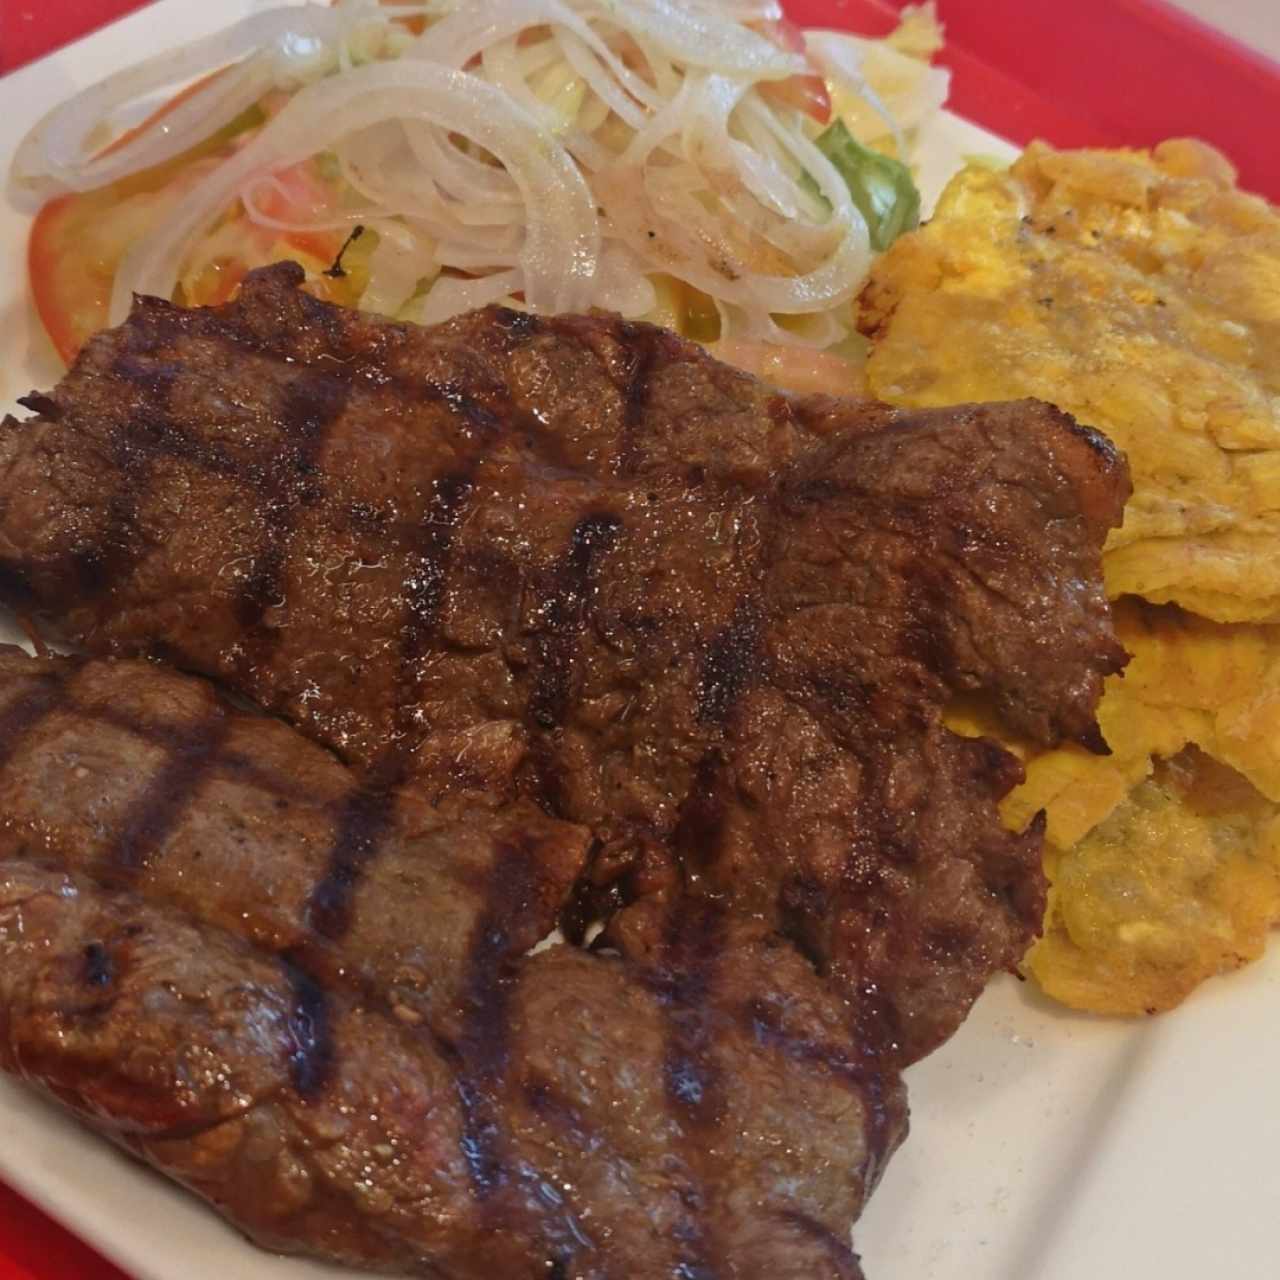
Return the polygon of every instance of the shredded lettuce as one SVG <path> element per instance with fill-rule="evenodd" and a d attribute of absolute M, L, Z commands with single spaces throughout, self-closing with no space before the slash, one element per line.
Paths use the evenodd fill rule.
<path fill-rule="evenodd" d="M 872 248 L 882 253 L 901 234 L 919 226 L 920 196 L 906 165 L 894 158 L 864 146 L 855 139 L 842 119 L 838 119 L 816 138 L 816 144 L 840 174 L 849 190 L 852 200 L 866 220 Z"/>

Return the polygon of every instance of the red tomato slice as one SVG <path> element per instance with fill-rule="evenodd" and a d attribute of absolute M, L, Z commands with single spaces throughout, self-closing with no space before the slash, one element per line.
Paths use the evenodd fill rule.
<path fill-rule="evenodd" d="M 155 182 L 129 181 L 94 192 L 64 195 L 45 204 L 35 219 L 28 239 L 28 273 L 36 310 L 59 355 L 69 363 L 85 340 L 106 324 L 115 268 L 131 243 L 144 232 L 151 219 L 161 215 L 166 202 L 155 195 L 173 164 L 157 169 Z M 186 88 L 106 147 L 100 154 L 109 155 L 165 118 L 174 108 L 222 72 L 218 72 Z"/>
<path fill-rule="evenodd" d="M 821 124 L 829 124 L 832 113 L 832 104 L 827 84 L 819 74 L 793 76 L 785 80 L 761 83 L 758 88 L 762 96 L 777 106 L 795 108 L 810 116 Z"/>
<path fill-rule="evenodd" d="M 822 124 L 829 123 L 832 113 L 832 106 L 829 90 L 823 77 L 816 73 L 796 75 L 785 80 L 762 83 L 759 87 L 760 94 L 776 106 L 798 109 Z M 786 19 L 759 21 L 750 25 L 782 49 L 807 56 L 807 46 L 803 29 Z"/>
<path fill-rule="evenodd" d="M 312 166 L 305 162 L 272 174 L 274 181 L 263 183 L 254 197 L 255 205 L 265 216 L 282 221 L 299 220 L 308 215 L 315 217 L 322 215 L 331 203 L 329 190 L 316 175 Z M 336 231 L 291 231 L 279 233 L 286 242 L 305 253 L 331 261 L 341 246 L 343 236 Z M 278 236 L 264 228 L 265 233 L 272 241 Z"/>
<path fill-rule="evenodd" d="M 65 196 L 45 203 L 32 226 L 28 244 L 28 273 L 37 313 L 58 354 L 69 364 L 85 339 L 105 323 L 111 285 L 110 276 L 104 281 L 81 264 L 74 270 L 64 269 L 63 263 L 75 254 L 75 196 Z"/>
<path fill-rule="evenodd" d="M 46 204 L 33 222 L 28 243 L 28 272 L 36 310 L 58 353 L 69 363 L 87 338 L 106 325 L 115 273 L 125 254 L 234 144 L 226 131 L 177 159 L 99 190 L 62 196 Z M 241 209 L 236 209 L 219 255 L 203 266 L 187 283 L 183 299 L 188 305 L 214 305 L 230 298 L 249 269 L 285 258 L 299 259 L 312 271 L 330 263 L 343 242 L 338 232 L 278 232 L 252 224 Z M 277 182 L 263 186 L 259 203 L 266 215 L 288 221 L 313 216 L 327 205 L 327 190 L 309 165 L 299 165 L 275 175 Z M 175 106 L 175 98 L 140 127 L 149 127 Z"/>
<path fill-rule="evenodd" d="M 65 195 L 46 204 L 35 218 L 28 241 L 28 275 L 37 312 L 58 353 L 69 363 L 86 339 L 106 325 L 115 272 L 125 253 L 180 195 L 180 190 L 123 194 L 114 187 L 92 192 Z"/>

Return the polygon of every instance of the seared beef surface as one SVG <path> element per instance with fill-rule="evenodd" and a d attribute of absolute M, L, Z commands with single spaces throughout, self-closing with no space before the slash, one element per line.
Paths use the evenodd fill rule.
<path fill-rule="evenodd" d="M 455 1280 L 663 1280 L 675 1276 L 744 1280 L 856 1280 L 847 1230 L 906 1125 L 901 1083 L 857 1037 L 845 1005 L 782 938 L 702 897 L 661 911 L 656 947 L 641 955 L 597 954 L 565 945 L 523 954 L 554 916 L 583 858 L 586 833 L 517 802 L 497 814 L 466 799 L 428 806 L 415 794 L 392 795 L 378 852 L 348 899 L 343 937 L 331 937 L 332 889 L 365 789 L 324 751 L 277 722 L 227 708 L 205 684 L 146 663 L 29 658 L 9 649 L 0 665 L 0 1065 L 39 1084 L 102 1132 L 202 1194 L 263 1245 Z"/>
<path fill-rule="evenodd" d="M 419 1022 L 451 1007 L 472 980 L 467 967 L 477 920 L 501 908 L 500 933 L 489 944 L 489 960 L 496 966 L 521 955 L 549 934 L 586 861 L 589 832 L 548 817 L 526 801 L 507 806 L 500 814 L 464 801 L 434 808 L 415 793 L 370 793 L 333 757 L 276 720 L 234 711 L 207 684 L 145 662 L 34 661 L 13 649 L 0 653 L 0 857 L 38 857 L 161 901 L 294 958 L 327 981 L 339 976 L 385 985 L 405 1021 Z"/>
<path fill-rule="evenodd" d="M 94 652 L 153 655 L 208 674 L 291 720 L 360 769 L 372 796 L 408 780 L 431 802 L 479 806 L 525 800 L 592 833 L 596 848 L 567 925 L 611 915 L 606 940 L 633 957 L 660 953 L 670 917 L 655 905 L 702 897 L 791 939 L 852 1005 L 862 1039 L 895 1064 L 914 1060 L 951 1033 L 992 971 L 1015 964 L 1040 922 L 1039 831 L 1004 832 L 994 805 L 1021 777 L 1016 761 L 989 742 L 962 740 L 941 727 L 941 709 L 956 692 L 986 697 L 1013 730 L 1047 744 L 1067 737 L 1100 748 L 1092 712 L 1103 676 L 1122 665 L 1101 586 L 1098 551 L 1127 494 L 1126 468 L 1104 441 L 1038 401 L 921 413 L 778 394 L 666 332 L 602 317 L 537 318 L 493 308 L 427 331 L 328 306 L 297 290 L 297 269 L 282 265 L 250 276 L 236 303 L 193 312 L 142 299 L 126 325 L 93 339 L 58 389 L 27 400 L 37 417 L 0 428 L 0 594 Z M 356 881 L 377 864 L 376 833 L 351 870 Z"/>

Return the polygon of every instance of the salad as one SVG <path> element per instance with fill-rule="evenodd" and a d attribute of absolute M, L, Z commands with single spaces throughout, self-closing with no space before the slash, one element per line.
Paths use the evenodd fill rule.
<path fill-rule="evenodd" d="M 227 300 L 250 268 L 288 257 L 306 268 L 310 290 L 334 301 L 426 324 L 496 301 L 544 312 L 606 308 L 719 344 L 725 358 L 767 363 L 781 381 L 788 360 L 837 383 L 843 356 L 859 348 L 849 305 L 865 281 L 872 257 L 918 221 L 919 199 L 909 170 L 916 131 L 944 102 L 948 76 L 927 63 L 940 38 L 930 6 L 913 13 L 887 42 L 797 29 L 772 0 L 415 0 L 338 0 L 261 11 L 210 38 L 137 64 L 58 106 L 27 135 L 14 160 L 10 190 L 37 213 L 28 249 L 32 290 L 42 322 L 65 360 L 96 330 L 123 319 L 135 291 L 202 306 Z"/>

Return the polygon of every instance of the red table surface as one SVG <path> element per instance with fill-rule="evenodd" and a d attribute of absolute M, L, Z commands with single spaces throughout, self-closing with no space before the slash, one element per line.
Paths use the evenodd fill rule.
<path fill-rule="evenodd" d="M 939 0 L 948 40 L 940 60 L 954 71 L 950 106 L 958 113 L 1020 144 L 1040 136 L 1058 145 L 1149 145 L 1168 136 L 1195 135 L 1215 143 L 1235 161 L 1245 186 L 1280 201 L 1280 148 L 1275 145 L 1275 122 L 1280 119 L 1280 66 L 1156 0 Z M 0 1185 L 0 1280 L 126 1280 L 119 1272 L 13 1192 Z M 0 75 L 140 7 L 148 0 L 0 0 Z M 905 0 L 785 0 L 790 17 L 804 25 L 845 27 L 874 35 L 890 31 Z"/>

